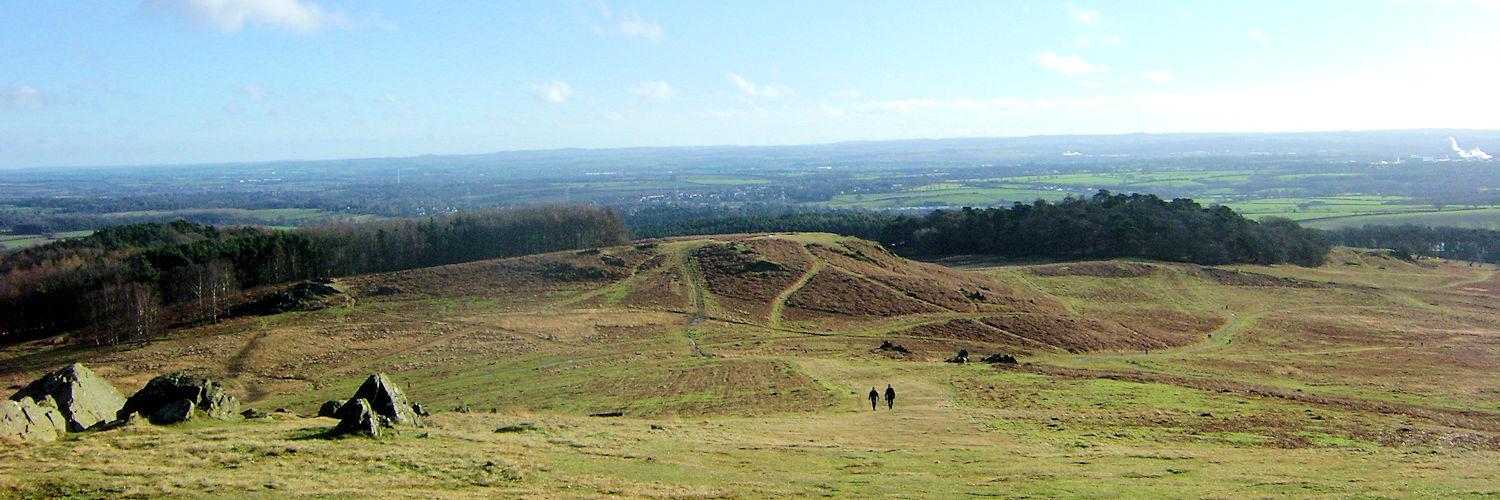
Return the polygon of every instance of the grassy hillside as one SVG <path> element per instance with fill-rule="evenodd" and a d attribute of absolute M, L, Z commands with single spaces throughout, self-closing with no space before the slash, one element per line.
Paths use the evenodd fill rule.
<path fill-rule="evenodd" d="M 284 496 L 288 493 L 346 495 L 375 491 L 394 496 L 696 497 L 825 496 L 1078 496 L 1161 495 L 1196 497 L 1328 496 L 1482 496 L 1500 493 L 1500 379 L 1493 297 L 1500 286 L 1494 267 L 1435 261 L 1403 262 L 1372 252 L 1339 249 L 1325 267 L 1208 267 L 1128 261 L 1013 264 L 966 260 L 937 264 L 906 261 L 866 242 L 820 233 L 682 239 L 363 276 L 339 283 L 357 300 L 346 307 L 229 320 L 145 344 L 95 350 L 31 343 L 0 351 L 0 383 L 19 384 L 67 362 L 82 360 L 128 394 L 159 372 L 185 368 L 223 379 L 248 407 L 289 410 L 269 422 L 199 423 L 178 427 L 138 427 L 87 435 L 61 442 L 0 447 L 0 496 Z M 376 440 L 316 438 L 335 421 L 308 417 L 323 400 L 347 397 L 369 371 L 387 371 L 414 399 L 438 410 L 429 426 Z M 942 364 L 961 347 L 976 359 L 995 352 L 1016 355 L 1023 365 Z M 889 383 L 899 392 L 894 410 L 871 411 L 862 394 Z M 876 350 L 887 339 L 911 353 Z M 589 417 L 608 410 L 624 412 L 621 418 Z"/>

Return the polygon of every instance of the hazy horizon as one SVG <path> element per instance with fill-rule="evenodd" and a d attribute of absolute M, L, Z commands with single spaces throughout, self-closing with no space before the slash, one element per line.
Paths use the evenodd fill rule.
<path fill-rule="evenodd" d="M 822 3 L 813 5 L 577 2 L 442 6 L 324 0 L 152 0 L 109 5 L 76 2 L 10 3 L 0 13 L 0 42 L 10 49 L 0 76 L 0 168 L 197 164 L 397 157 L 581 148 L 811 145 L 853 141 L 1149 133 L 1307 132 L 1429 129 L 1500 130 L 1500 103 L 1489 88 L 1500 53 L 1500 7 L 1490 2 L 1279 2 L 1248 4 L 1065 2 L 968 3 L 934 6 Z M 1498 144 L 1464 144 L 1493 151 Z"/>

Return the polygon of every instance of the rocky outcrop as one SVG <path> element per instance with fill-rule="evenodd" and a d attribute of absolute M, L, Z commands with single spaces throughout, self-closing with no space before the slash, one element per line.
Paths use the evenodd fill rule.
<path fill-rule="evenodd" d="M 271 315 L 294 311 L 307 311 L 342 305 L 351 305 L 355 300 L 343 291 L 333 286 L 333 280 L 309 280 L 291 286 L 267 296 L 242 308 L 243 313 L 262 315 Z"/>
<path fill-rule="evenodd" d="M 420 405 L 411 403 L 400 389 L 384 374 L 376 373 L 369 376 L 349 400 L 341 404 L 335 401 L 326 402 L 320 410 L 320 416 L 327 411 L 332 411 L 332 416 L 340 421 L 333 433 L 337 434 L 356 434 L 379 438 L 383 428 L 388 428 L 398 425 L 421 425 L 420 418 L 428 413 Z"/>
<path fill-rule="evenodd" d="M 1000 354 L 996 353 L 983 359 L 982 362 L 994 364 L 1016 364 L 1017 360 L 1013 356 L 1006 354 Z"/>
<path fill-rule="evenodd" d="M 361 399 L 367 400 L 371 408 L 376 414 L 386 417 L 396 424 L 407 425 L 418 425 L 420 417 L 413 411 L 412 404 L 396 384 L 382 373 L 376 373 L 369 376 L 352 397 L 350 401 Z"/>
<path fill-rule="evenodd" d="M 209 416 L 223 420 L 230 420 L 238 416 L 239 404 L 236 398 L 226 393 L 219 382 L 183 372 L 173 372 L 153 378 L 146 386 L 129 398 L 118 412 L 120 418 L 137 412 L 148 417 L 151 422 L 157 424 L 175 423 L 191 418 L 192 410 L 200 410 Z M 173 420 L 183 407 L 182 401 L 189 403 L 188 414 L 179 420 Z M 173 411 L 160 413 L 171 406 Z M 164 418 L 158 419 L 159 414 Z"/>
<path fill-rule="evenodd" d="M 0 401 L 0 436 L 10 436 L 33 441 L 52 441 L 67 432 L 67 421 L 51 400 L 45 398 L 40 404 L 28 396 L 16 401 Z"/>
<path fill-rule="evenodd" d="M 13 402 L 29 398 L 36 404 L 50 398 L 66 424 L 66 430 L 72 432 L 82 431 L 103 423 L 114 421 L 127 400 L 119 391 L 80 362 L 49 373 L 31 383 L 10 397 Z"/>

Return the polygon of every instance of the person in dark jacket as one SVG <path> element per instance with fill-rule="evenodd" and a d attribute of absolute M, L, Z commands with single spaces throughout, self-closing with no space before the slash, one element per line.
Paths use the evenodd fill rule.
<path fill-rule="evenodd" d="M 889 383 L 884 394 L 885 399 L 888 405 L 888 409 L 893 409 L 893 405 L 896 395 L 894 390 Z"/>
<path fill-rule="evenodd" d="M 872 387 L 868 395 L 868 399 L 869 399 L 872 406 L 872 410 L 876 410 L 878 401 L 880 396 L 876 388 Z"/>

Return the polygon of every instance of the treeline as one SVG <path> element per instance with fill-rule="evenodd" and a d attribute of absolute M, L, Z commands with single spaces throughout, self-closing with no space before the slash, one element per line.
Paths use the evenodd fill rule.
<path fill-rule="evenodd" d="M 752 215 L 746 216 L 675 220 L 633 227 L 630 232 L 637 239 L 690 235 L 777 232 L 828 232 L 879 241 L 883 241 L 889 231 L 900 219 L 897 215 L 875 212 L 809 212 L 774 215 Z"/>
<path fill-rule="evenodd" d="M 1413 225 L 1391 226 L 1368 226 L 1326 231 L 1327 238 L 1339 245 L 1366 248 L 1387 249 L 1400 258 L 1411 260 L 1417 257 L 1433 257 L 1480 262 L 1500 263 L 1500 231 L 1495 230 L 1448 227 L 1434 227 Z"/>
<path fill-rule="evenodd" d="M 1009 207 L 934 211 L 922 216 L 899 216 L 865 213 L 817 213 L 669 222 L 635 228 L 635 235 L 658 237 L 697 234 L 780 231 L 813 231 L 832 232 L 876 240 L 906 255 L 931 255 L 986 254 L 1025 258 L 1062 258 L 1066 259 L 1136 257 L 1211 265 L 1234 263 L 1322 265 L 1332 245 L 1316 231 L 1304 228 L 1289 219 L 1269 217 L 1260 222 L 1249 220 L 1225 206 L 1204 207 L 1190 199 L 1163 200 L 1153 195 L 1123 195 L 1102 191 L 1089 198 L 1067 198 L 1058 202 L 1017 203 Z"/>
<path fill-rule="evenodd" d="M 387 271 L 577 248 L 616 245 L 628 242 L 627 231 L 619 216 L 609 209 L 579 206 L 545 206 L 510 210 L 452 214 L 425 218 L 335 224 L 289 231 L 249 227 L 218 228 L 185 221 L 137 224 L 104 228 L 87 237 L 61 241 L 0 256 L 0 343 L 10 343 L 72 332 L 75 340 L 85 343 L 109 344 L 155 336 L 164 326 L 217 320 L 226 314 L 238 290 L 311 278 Z"/>

